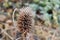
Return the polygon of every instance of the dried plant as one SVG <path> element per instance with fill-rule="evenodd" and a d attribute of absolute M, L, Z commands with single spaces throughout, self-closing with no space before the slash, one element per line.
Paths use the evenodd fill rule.
<path fill-rule="evenodd" d="M 30 15 L 23 12 L 24 13 L 19 14 L 21 15 L 19 16 L 17 21 L 19 21 L 17 23 L 19 24 L 17 26 L 21 28 L 22 26 L 24 29 L 29 28 L 32 26 L 31 16 Z"/>
<path fill-rule="evenodd" d="M 33 20 L 32 22 L 33 18 L 33 15 L 32 17 L 31 10 L 29 8 L 23 8 L 25 9 L 21 9 L 20 13 L 17 20 L 17 27 L 18 27 L 20 32 L 22 32 L 22 33 L 26 38 L 27 32 L 30 32 L 32 27 L 33 27 Z M 29 9 L 29 11 L 27 10 Z M 33 28 L 33 30 L 34 30 L 34 29 Z"/>

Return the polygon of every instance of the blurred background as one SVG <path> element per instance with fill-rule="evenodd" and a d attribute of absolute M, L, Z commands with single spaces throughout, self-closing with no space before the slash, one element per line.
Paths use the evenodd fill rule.
<path fill-rule="evenodd" d="M 46 40 L 44 39 L 49 40 L 60 40 L 60 0 L 0 0 L 0 29 L 2 29 L 3 29 L 3 33 L 2 30 L 0 30 L 0 40 L 12 40 L 10 39 L 14 38 L 15 34 L 14 36 L 15 32 L 14 26 L 13 23 L 12 19 L 13 21 L 12 16 L 13 12 L 15 8 L 20 9 L 24 7 L 28 7 L 32 8 L 33 12 L 34 18 L 33 18 L 35 22 L 34 25 L 35 29 L 35 33 L 39 38 L 39 40 Z M 16 11 L 14 15 L 15 23 L 17 22 L 17 18 L 19 14 L 17 11 Z M 11 35 L 12 37 L 13 38 L 10 37 Z M 11 28 L 12 27 L 14 28 Z M 34 28 L 33 29 L 34 31 Z M 11 29 L 12 29 L 12 30 L 11 31 Z M 6 32 L 6 33 L 5 34 L 5 32 Z"/>

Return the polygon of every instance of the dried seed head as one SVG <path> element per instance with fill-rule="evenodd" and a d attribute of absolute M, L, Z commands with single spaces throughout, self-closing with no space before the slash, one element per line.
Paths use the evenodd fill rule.
<path fill-rule="evenodd" d="M 31 28 L 33 26 L 32 23 L 33 22 L 32 19 L 33 19 L 31 13 L 32 12 L 28 12 L 32 10 L 26 11 L 29 9 L 23 8 L 25 9 L 21 9 L 19 16 L 17 20 L 17 25 L 19 28 L 23 28 L 25 30 Z"/>

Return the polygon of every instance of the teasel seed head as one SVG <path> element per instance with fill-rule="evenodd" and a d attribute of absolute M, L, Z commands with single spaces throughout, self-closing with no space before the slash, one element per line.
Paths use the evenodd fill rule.
<path fill-rule="evenodd" d="M 31 27 L 32 28 L 34 26 L 34 22 L 32 14 L 32 10 L 28 7 L 20 9 L 19 15 L 17 21 L 17 25 L 19 28 L 23 28 L 24 30 L 28 29 L 29 31 Z"/>

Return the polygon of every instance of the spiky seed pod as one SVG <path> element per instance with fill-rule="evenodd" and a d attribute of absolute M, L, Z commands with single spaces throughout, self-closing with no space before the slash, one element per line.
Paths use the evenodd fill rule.
<path fill-rule="evenodd" d="M 29 8 L 25 9 L 27 8 L 25 8 L 21 9 L 21 10 L 18 17 L 17 22 L 17 26 L 19 29 L 18 30 L 23 33 L 22 34 L 21 36 L 23 38 L 20 40 L 24 40 L 27 35 L 27 32 L 32 32 L 31 28 L 33 27 L 33 17 L 31 13 L 31 10 Z M 27 10 L 29 9 L 29 11 Z"/>
<path fill-rule="evenodd" d="M 22 13 L 19 17 L 18 20 L 18 27 L 28 28 L 33 25 L 31 25 L 32 21 L 31 23 L 31 19 L 29 15 L 29 14 Z"/>
<path fill-rule="evenodd" d="M 17 20 L 17 25 L 19 29 L 20 27 L 23 31 L 24 28 L 24 30 L 28 29 L 29 30 L 33 25 L 33 20 L 32 22 L 33 18 L 31 14 L 31 10 L 29 8 L 22 8 L 20 12 L 19 16 Z M 29 11 L 27 10 L 29 9 Z"/>

